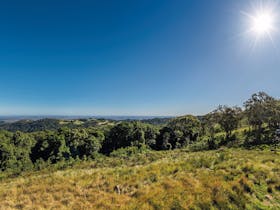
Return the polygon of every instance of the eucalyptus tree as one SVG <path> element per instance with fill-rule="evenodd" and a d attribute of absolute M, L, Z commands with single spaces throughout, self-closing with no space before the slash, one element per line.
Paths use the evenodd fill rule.
<path fill-rule="evenodd" d="M 275 103 L 275 99 L 264 92 L 260 92 L 252 95 L 251 98 L 247 100 L 244 104 L 245 109 L 245 113 L 248 119 L 249 124 L 253 127 L 254 132 L 256 139 L 254 139 L 258 142 L 262 141 L 261 140 L 261 136 L 263 129 L 264 124 L 269 124 L 267 123 L 272 122 L 273 111 L 272 110 L 273 104 Z"/>
<path fill-rule="evenodd" d="M 219 124 L 226 134 L 226 139 L 228 140 L 231 138 L 232 134 L 233 131 L 238 128 L 239 123 L 241 118 L 242 110 L 242 109 L 236 106 L 233 107 L 225 106 L 220 105 L 217 109 L 213 111 L 213 114 L 214 118 L 218 124 Z"/>

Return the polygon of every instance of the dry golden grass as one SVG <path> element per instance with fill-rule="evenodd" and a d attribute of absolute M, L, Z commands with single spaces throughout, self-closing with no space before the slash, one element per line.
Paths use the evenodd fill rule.
<path fill-rule="evenodd" d="M 180 150 L 165 152 L 154 152 L 142 154 L 127 158 L 107 158 L 90 162 L 84 162 L 67 170 L 51 172 L 44 171 L 24 174 L 20 177 L 3 179 L 0 183 L 0 209 L 6 210 L 13 209 L 140 209 L 255 209 L 280 209 L 280 153 L 276 151 L 267 151 L 232 149 L 226 150 L 190 153 Z"/>

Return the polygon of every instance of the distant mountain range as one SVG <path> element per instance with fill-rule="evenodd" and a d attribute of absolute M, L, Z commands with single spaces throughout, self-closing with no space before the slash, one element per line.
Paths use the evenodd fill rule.
<path fill-rule="evenodd" d="M 120 121 L 125 120 L 148 120 L 158 118 L 158 119 L 167 118 L 171 118 L 174 116 L 116 116 L 112 115 L 112 116 L 105 115 L 87 116 L 83 115 L 79 116 L 77 115 L 73 116 L 57 115 L 40 115 L 36 116 L 28 115 L 15 115 L 13 116 L 0 116 L 0 121 L 7 122 L 14 122 L 22 120 L 31 120 L 50 119 L 61 119 L 66 120 L 85 119 L 103 119 Z"/>
<path fill-rule="evenodd" d="M 156 125 L 162 125 L 168 123 L 171 117 L 164 117 L 142 116 L 98 116 L 94 117 L 90 116 L 6 116 L 4 117 L 0 117 L 0 130 L 6 130 L 14 132 L 17 131 L 28 132 L 32 132 L 48 130 L 56 130 L 63 127 L 74 128 L 102 127 L 105 126 L 110 125 L 110 126 L 114 125 L 120 121 L 140 121 L 144 123 Z"/>

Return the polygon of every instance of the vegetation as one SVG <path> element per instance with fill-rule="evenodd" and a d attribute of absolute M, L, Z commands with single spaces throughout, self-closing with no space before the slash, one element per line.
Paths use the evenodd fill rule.
<path fill-rule="evenodd" d="M 212 112 L 204 116 L 197 117 L 189 115 L 175 118 L 151 121 L 118 121 L 87 119 L 71 120 L 55 120 L 47 119 L 36 121 L 21 121 L 14 123 L 0 123 L 0 168 L 1 172 L 0 193 L 0 209 L 45 208 L 67 209 L 71 208 L 78 209 L 92 208 L 109 209 L 127 208 L 138 209 L 250 209 L 280 208 L 280 170 L 279 166 L 280 120 L 280 101 L 263 92 L 252 95 L 244 104 L 244 108 L 224 106 L 220 106 Z"/>
<path fill-rule="evenodd" d="M 54 131 L 60 128 L 65 128 L 63 127 L 72 128 L 79 128 L 98 127 L 102 127 L 108 125 L 112 125 L 116 122 L 112 120 L 98 119 L 82 119 L 70 120 L 48 119 L 43 119 L 39 120 L 21 120 L 14 122 L 10 123 L 0 122 L 0 129 L 7 130 L 13 132 L 20 131 L 29 133 L 31 132 L 35 132 L 48 130 L 52 130 Z"/>
<path fill-rule="evenodd" d="M 225 149 L 202 152 L 189 152 L 185 150 L 162 151 L 156 152 L 142 150 L 137 152 L 135 148 L 128 148 L 114 153 L 111 157 L 99 157 L 92 161 L 82 161 L 74 163 L 71 168 L 64 170 L 57 170 L 54 165 L 38 172 L 27 172 L 16 178 L 6 178 L 0 182 L 0 209 L 103 209 L 280 209 L 280 150 L 256 149 L 251 150 L 237 149 Z M 62 168 L 62 164 L 56 166 Z"/>
<path fill-rule="evenodd" d="M 181 148 L 190 144 L 197 141 L 201 127 L 200 121 L 195 117 L 193 116 L 188 115 L 183 117 L 176 118 L 171 121 L 164 127 L 160 130 L 160 134 L 157 139 L 156 146 L 157 144 L 157 149 L 165 149 L 163 150 L 170 149 Z"/>

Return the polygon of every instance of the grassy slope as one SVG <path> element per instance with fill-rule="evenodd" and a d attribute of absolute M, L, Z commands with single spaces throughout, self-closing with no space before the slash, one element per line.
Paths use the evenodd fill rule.
<path fill-rule="evenodd" d="M 27 174 L 17 178 L 4 179 L 0 183 L 0 209 L 38 209 L 42 208 L 53 209 L 180 209 L 258 209 L 280 209 L 280 151 L 267 151 L 232 149 L 225 150 L 191 153 L 181 150 L 162 152 L 152 152 L 145 154 L 139 154 L 129 158 L 104 158 L 90 162 L 84 162 L 69 169 L 51 172 L 47 170 L 39 172 Z"/>

